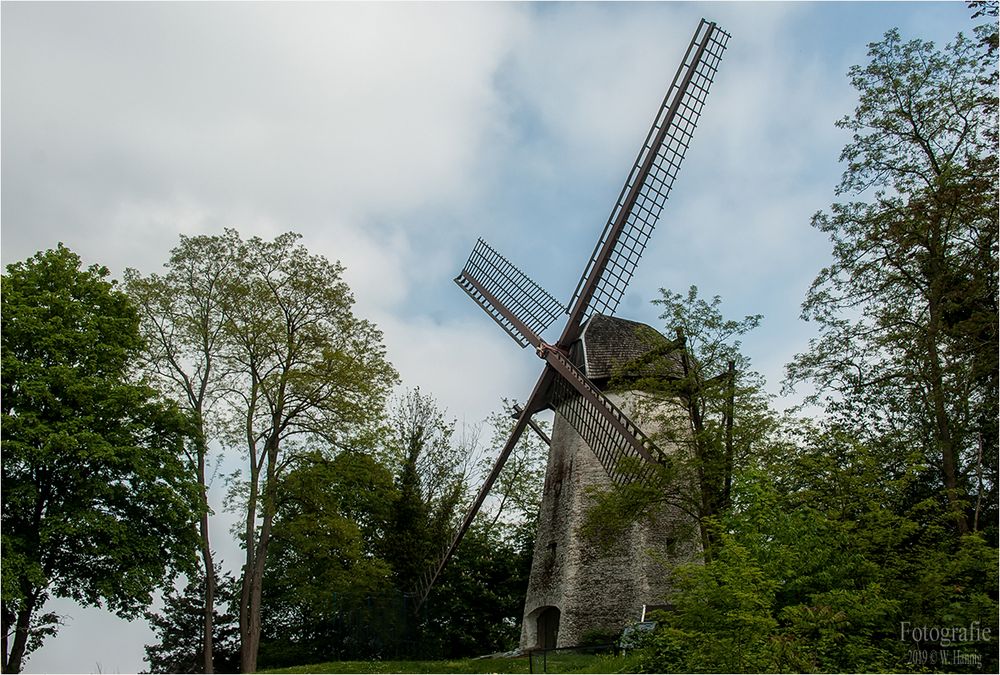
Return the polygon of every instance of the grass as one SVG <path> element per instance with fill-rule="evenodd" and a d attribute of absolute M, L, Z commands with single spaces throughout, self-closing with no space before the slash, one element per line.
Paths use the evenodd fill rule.
<path fill-rule="evenodd" d="M 526 657 L 422 661 L 341 661 L 265 671 L 269 673 L 529 673 L 529 659 Z M 631 659 L 619 656 L 550 652 L 545 661 L 545 673 L 607 673 L 630 672 Z M 542 656 L 533 657 L 532 667 L 535 673 L 543 672 Z"/>

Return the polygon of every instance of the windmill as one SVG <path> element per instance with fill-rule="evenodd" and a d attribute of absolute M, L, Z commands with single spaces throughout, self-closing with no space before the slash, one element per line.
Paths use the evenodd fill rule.
<path fill-rule="evenodd" d="M 516 425 L 451 542 L 421 580 L 417 589 L 417 607 L 424 602 L 430 589 L 468 529 L 526 427 L 535 427 L 531 416 L 552 407 L 587 446 L 611 481 L 621 484 L 649 479 L 656 466 L 669 458 L 581 368 L 577 346 L 585 332 L 622 333 L 623 320 L 612 318 L 658 219 L 684 157 L 730 36 L 716 25 L 703 19 L 697 28 L 567 308 L 481 239 L 477 243 L 456 283 L 492 317 L 521 347 L 531 346 L 546 365 L 525 403 L 518 409 Z M 569 315 L 556 343 L 545 343 L 539 336 L 563 314 Z M 561 423 L 557 418 L 552 447 Z M 642 462 L 621 462 L 627 458 L 641 458 Z"/>

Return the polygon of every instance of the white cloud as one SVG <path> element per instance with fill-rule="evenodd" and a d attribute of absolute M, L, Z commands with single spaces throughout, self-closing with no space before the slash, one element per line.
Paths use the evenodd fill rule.
<path fill-rule="evenodd" d="M 490 79 L 520 22 L 520 9 L 501 5 L 480 8 L 443 6 L 309 5 L 94 5 L 4 8 L 4 163 L 19 170 L 4 172 L 5 258 L 29 255 L 31 247 L 70 237 L 73 228 L 128 228 L 137 206 L 181 219 L 193 209 L 203 211 L 202 220 L 224 226 L 249 213 L 264 214 L 287 229 L 323 228 L 331 219 L 384 218 L 473 197 L 478 189 L 476 165 L 504 114 Z"/>
<path fill-rule="evenodd" d="M 530 350 L 523 350 L 469 300 L 468 311 L 459 313 L 459 317 L 440 323 L 423 316 L 405 319 L 390 315 L 376 316 L 376 321 L 385 333 L 389 358 L 400 373 L 405 387 L 418 387 L 433 395 L 449 414 L 468 424 L 476 424 L 498 409 L 503 397 L 512 397 L 524 402 L 543 366 Z"/>
<path fill-rule="evenodd" d="M 65 624 L 56 636 L 45 641 L 42 648 L 27 657 L 23 672 L 30 673 L 121 673 L 136 672 L 149 665 L 143 663 L 145 643 L 153 643 L 153 633 L 145 619 L 124 621 L 105 609 L 90 607 L 82 607 L 71 600 L 54 599 L 45 604 L 43 611 L 56 613 L 63 617 Z"/>

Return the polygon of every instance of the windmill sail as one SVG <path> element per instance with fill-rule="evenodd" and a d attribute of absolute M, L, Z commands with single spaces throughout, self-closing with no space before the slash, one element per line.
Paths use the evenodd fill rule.
<path fill-rule="evenodd" d="M 566 308 L 557 300 L 481 239 L 479 239 L 462 272 L 455 280 L 502 328 L 524 347 L 530 344 L 537 347 L 540 341 L 538 337 Z"/>
<path fill-rule="evenodd" d="M 647 437 L 643 431 L 562 354 L 555 352 L 549 362 L 557 369 L 561 376 L 555 380 L 549 394 L 550 403 L 581 437 L 597 458 L 612 480 L 621 485 L 636 481 L 647 481 L 654 470 L 654 464 L 665 464 L 668 460 L 665 454 Z M 626 459 L 641 460 L 627 463 Z"/>
<path fill-rule="evenodd" d="M 626 290 L 671 190 L 698 121 L 730 35 L 712 23 L 702 20 L 691 42 L 616 203 L 571 301 L 570 319 L 560 344 L 575 337 L 574 333 L 594 313 L 613 315 Z"/>

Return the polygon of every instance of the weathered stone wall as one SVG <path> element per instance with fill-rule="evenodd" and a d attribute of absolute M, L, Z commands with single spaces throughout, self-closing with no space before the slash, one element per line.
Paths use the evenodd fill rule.
<path fill-rule="evenodd" d="M 675 507 L 662 507 L 652 523 L 638 523 L 623 531 L 616 545 L 609 551 L 603 551 L 587 543 L 577 532 L 591 502 L 588 490 L 612 486 L 608 474 L 583 440 L 560 415 L 556 414 L 522 627 L 521 649 L 542 646 L 537 621 L 539 614 L 550 606 L 560 611 L 557 647 L 576 646 L 589 632 L 614 633 L 641 618 L 643 604 L 662 604 L 669 589 L 666 567 L 700 558 L 696 524 L 690 516 Z M 606 394 L 628 413 L 638 396 L 634 391 L 618 395 Z M 647 433 L 655 431 L 637 420 Z"/>

